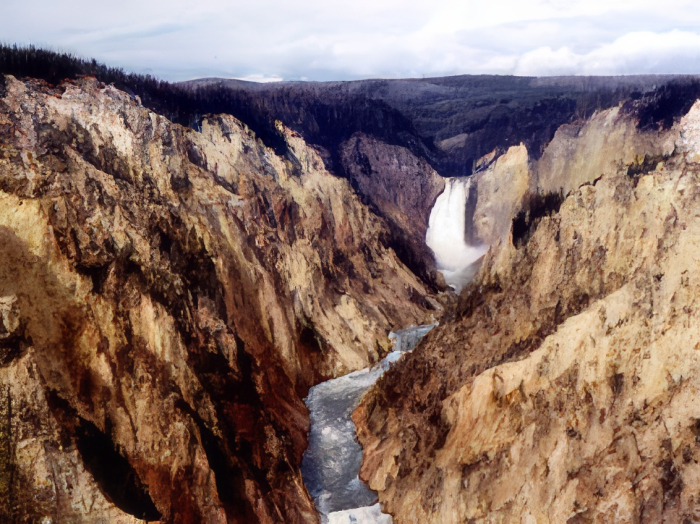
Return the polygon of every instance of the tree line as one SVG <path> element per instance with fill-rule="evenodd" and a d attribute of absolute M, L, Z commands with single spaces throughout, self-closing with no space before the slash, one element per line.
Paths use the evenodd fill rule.
<path fill-rule="evenodd" d="M 18 78 L 29 78 L 40 79 L 56 87 L 66 80 L 75 80 L 82 77 L 92 77 L 105 84 L 110 84 L 132 96 L 138 96 L 144 107 L 164 116 L 173 122 L 199 130 L 203 117 L 208 114 L 229 113 L 246 123 L 266 145 L 283 155 L 287 153 L 286 142 L 275 126 L 271 116 L 260 111 L 252 97 L 218 85 L 193 88 L 186 88 L 151 76 L 125 72 L 123 69 L 107 66 L 93 59 L 87 60 L 68 53 L 42 49 L 34 46 L 0 45 L 0 75 L 12 75 Z"/>

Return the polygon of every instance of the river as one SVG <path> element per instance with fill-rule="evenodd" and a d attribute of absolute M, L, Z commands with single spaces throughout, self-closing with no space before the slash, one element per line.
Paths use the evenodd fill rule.
<path fill-rule="evenodd" d="M 329 380 L 311 388 L 305 401 L 310 413 L 310 431 L 308 448 L 304 455 L 301 468 L 303 479 L 315 503 L 324 524 L 392 524 L 391 516 L 381 513 L 376 493 L 371 490 L 358 478 L 362 460 L 362 450 L 355 436 L 355 426 L 351 419 L 351 415 L 365 393 L 394 362 L 401 358 L 404 353 L 413 349 L 418 343 L 436 324 L 411 327 L 389 334 L 394 344 L 393 350 L 377 365 L 357 371 L 336 379 Z"/>

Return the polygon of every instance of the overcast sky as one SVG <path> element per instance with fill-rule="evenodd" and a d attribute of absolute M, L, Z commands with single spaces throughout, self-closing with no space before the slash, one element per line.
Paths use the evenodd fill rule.
<path fill-rule="evenodd" d="M 74 53 L 140 73 L 150 73 L 169 80 L 214 76 L 267 80 L 318 80 L 436 76 L 472 73 L 532 75 L 671 73 L 700 73 L 700 2 L 696 0 L 301 0 L 23 0 L 1 0 L 0 37 L 5 43 L 33 44 Z"/>

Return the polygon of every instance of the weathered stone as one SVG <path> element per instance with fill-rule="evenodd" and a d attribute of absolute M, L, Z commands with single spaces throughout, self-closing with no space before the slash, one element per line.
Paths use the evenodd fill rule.
<path fill-rule="evenodd" d="M 438 196 L 445 188 L 444 179 L 423 159 L 416 156 L 406 148 L 386 143 L 361 133 L 357 133 L 340 145 L 340 158 L 345 175 L 356 189 L 358 194 L 389 223 L 392 247 L 413 272 L 430 282 L 437 282 L 437 274 L 432 253 L 425 243 L 426 233 L 431 210 Z"/>
<path fill-rule="evenodd" d="M 296 135 L 283 129 L 293 158 L 278 158 L 238 121 L 228 116 L 209 117 L 198 132 L 178 126 L 147 110 L 117 89 L 86 79 L 52 90 L 41 83 L 8 78 L 0 112 L 6 125 L 0 127 L 0 297 L 17 297 L 1 304 L 3 334 L 21 333 L 21 352 L 0 370 L 0 396 L 10 391 L 1 443 L 0 490 L 14 501 L 5 514 L 56 522 L 135 522 L 139 517 L 177 523 L 314 522 L 318 519 L 298 471 L 308 432 L 308 414 L 301 398 L 318 381 L 368 366 L 389 350 L 388 332 L 408 324 L 429 322 L 443 308 L 382 241 L 387 234 L 386 224 L 358 200 L 347 181 L 327 173 L 320 157 Z"/>
<path fill-rule="evenodd" d="M 20 325 L 20 320 L 19 309 L 17 306 L 17 296 L 8 296 L 6 297 L 0 297 L 0 341 L 8 339 L 16 335 Z"/>
<path fill-rule="evenodd" d="M 564 187 L 568 194 L 558 209 L 533 224 L 529 237 L 516 247 L 508 237 L 490 250 L 474 285 L 463 292 L 455 318 L 432 331 L 421 346 L 383 377 L 354 414 L 365 455 L 361 475 L 379 494 L 384 510 L 393 514 L 395 523 L 520 522 L 534 523 L 587 522 L 695 522 L 700 514 L 698 450 L 700 373 L 698 313 L 700 244 L 698 137 L 699 102 L 683 120 L 664 135 L 640 132 L 614 112 L 596 116 L 585 126 L 599 126 L 594 134 L 625 135 L 635 146 L 634 154 L 600 145 L 587 165 L 573 163 L 565 151 L 585 151 L 593 136 L 584 131 L 563 149 L 556 138 L 534 170 L 547 190 Z M 646 164 L 638 158 L 664 154 L 665 160 Z M 609 131 L 600 129 L 600 122 L 607 122 Z M 561 165 L 574 170 L 567 177 Z"/>

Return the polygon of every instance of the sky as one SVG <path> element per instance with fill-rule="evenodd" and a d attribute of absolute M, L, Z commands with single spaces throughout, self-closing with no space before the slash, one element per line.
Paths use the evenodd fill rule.
<path fill-rule="evenodd" d="M 257 81 L 427 77 L 461 74 L 582 75 L 700 73 L 700 2 L 696 0 L 429 0 L 119 0 L 1 0 L 0 41 L 11 44 L 29 44 L 72 53 L 139 73 L 148 73 L 172 81 L 214 76 Z"/>

